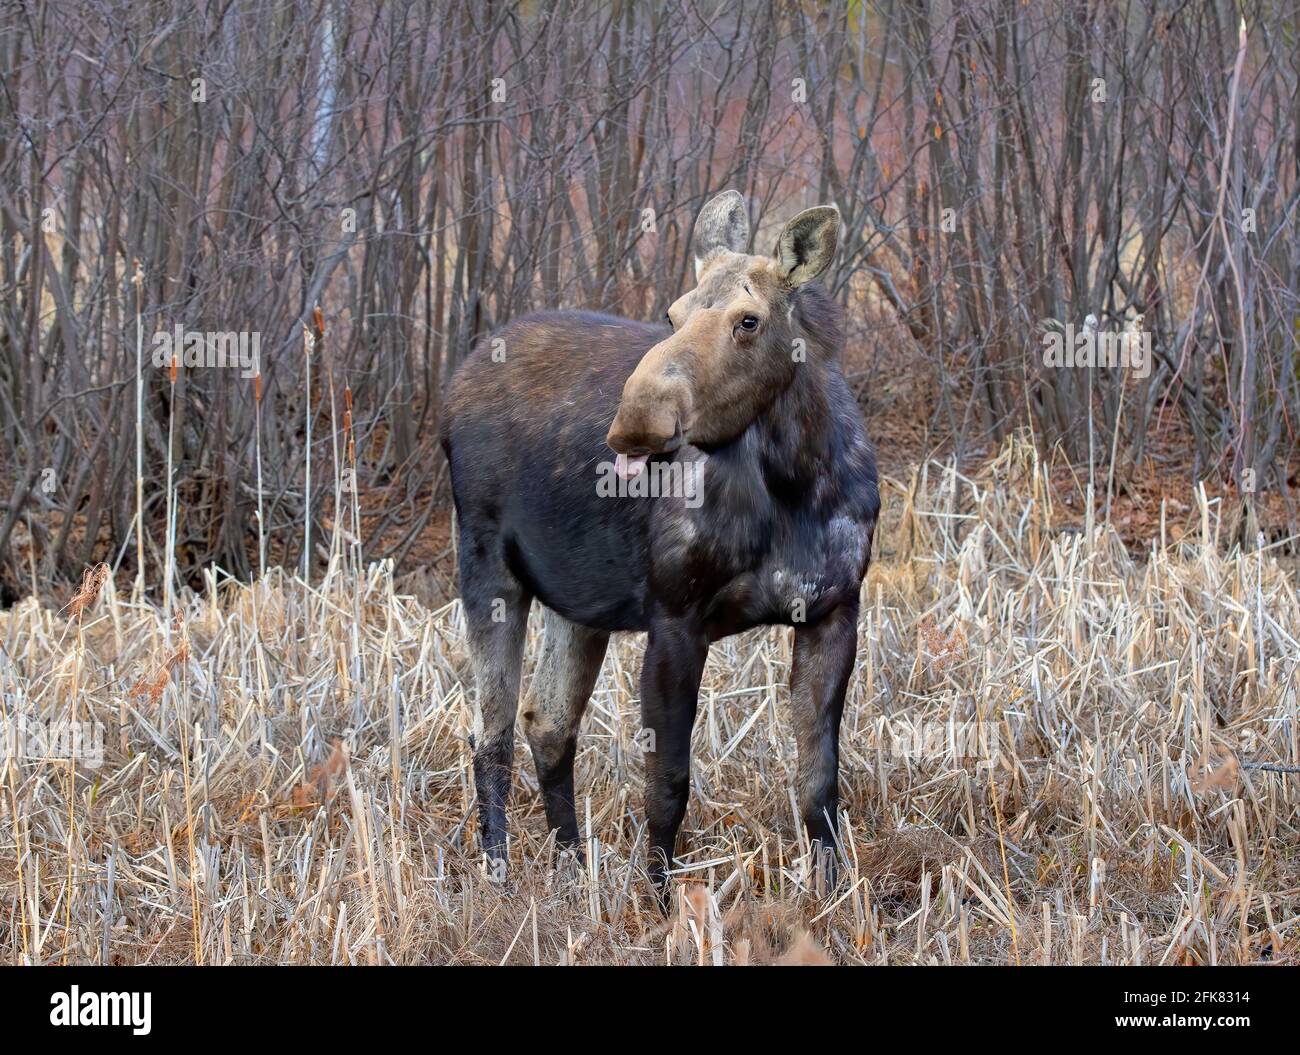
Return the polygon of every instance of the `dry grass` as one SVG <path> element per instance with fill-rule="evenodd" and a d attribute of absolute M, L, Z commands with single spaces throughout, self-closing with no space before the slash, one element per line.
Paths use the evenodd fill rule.
<path fill-rule="evenodd" d="M 0 800 L 0 956 L 5 962 L 578 963 L 1227 963 L 1296 960 L 1300 943 L 1299 775 L 1257 767 L 1300 763 L 1295 722 L 1300 615 L 1294 582 L 1265 555 L 1219 551 L 1215 506 L 1201 501 L 1201 531 L 1132 559 L 1109 529 L 1055 530 L 1044 475 L 1028 448 L 1012 445 L 975 480 L 929 464 L 905 486 L 890 485 L 878 561 L 865 588 L 859 661 L 843 726 L 843 796 L 849 834 L 846 884 L 828 901 L 809 891 L 790 787 L 795 755 L 785 712 L 789 632 L 759 631 L 716 645 L 706 668 L 675 918 L 661 921 L 644 878 L 636 682 L 643 640 L 623 637 L 612 647 L 585 723 L 577 763 L 587 864 L 554 855 L 523 741 L 512 809 L 512 876 L 503 891 L 475 865 L 462 625 L 458 602 L 428 610 L 382 566 L 358 576 L 336 567 L 313 587 L 273 572 L 251 588 L 210 578 L 206 592 L 181 594 L 175 619 L 118 595 L 111 582 L 72 619 L 29 600 L 0 617 L 0 686 L 6 711 L 103 723 L 103 766 L 26 758 L 5 763 Z"/>

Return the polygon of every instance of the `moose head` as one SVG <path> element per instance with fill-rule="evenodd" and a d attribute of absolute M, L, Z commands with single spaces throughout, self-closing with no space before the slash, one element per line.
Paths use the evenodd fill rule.
<path fill-rule="evenodd" d="M 744 199 L 737 191 L 727 191 L 708 202 L 697 220 L 693 246 L 697 285 L 672 304 L 667 312 L 672 334 L 647 351 L 625 384 L 620 405 L 606 438 L 622 475 L 638 474 L 652 454 L 671 452 L 684 443 L 700 446 L 718 445 L 735 439 L 790 382 L 800 362 L 795 353 L 794 299 L 799 288 L 817 278 L 831 263 L 837 244 L 841 216 L 834 206 L 819 206 L 797 214 L 783 229 L 772 257 L 747 254 L 750 230 Z"/>

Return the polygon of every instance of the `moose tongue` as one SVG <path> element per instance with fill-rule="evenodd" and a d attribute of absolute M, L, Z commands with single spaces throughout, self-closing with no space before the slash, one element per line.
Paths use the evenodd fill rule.
<path fill-rule="evenodd" d="M 617 475 L 624 480 L 629 480 L 637 476 L 643 471 L 648 460 L 648 455 L 632 457 L 619 453 L 615 459 L 615 470 Z"/>

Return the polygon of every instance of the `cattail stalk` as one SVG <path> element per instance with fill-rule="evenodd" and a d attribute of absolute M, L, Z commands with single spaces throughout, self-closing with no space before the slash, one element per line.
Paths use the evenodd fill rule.
<path fill-rule="evenodd" d="M 341 527 L 343 520 L 341 512 L 342 496 L 341 464 L 338 441 L 338 419 L 331 357 L 324 343 L 325 327 L 322 309 L 317 304 L 313 309 L 313 320 L 317 348 L 321 353 L 326 372 L 330 406 L 330 430 L 334 484 L 334 497 L 333 506 L 334 528 L 329 545 L 329 564 L 331 575 L 336 563 L 336 553 L 341 560 L 345 555 L 342 550 Z"/>
<path fill-rule="evenodd" d="M 354 562 L 355 571 L 360 574 L 362 565 L 360 513 L 359 508 L 359 492 L 354 431 L 353 430 L 353 400 L 351 386 L 346 386 L 344 391 L 345 403 L 345 432 L 348 466 L 351 472 L 351 486 L 350 493 L 352 509 L 352 523 Z"/>
<path fill-rule="evenodd" d="M 264 529 L 263 484 L 261 437 L 262 428 L 261 419 L 261 406 L 263 390 L 263 380 L 259 362 L 254 379 L 255 414 L 255 448 L 257 503 L 256 513 L 258 536 L 258 568 L 259 578 L 265 577 L 266 569 L 266 554 Z"/>
<path fill-rule="evenodd" d="M 67 896 L 65 906 L 65 927 L 62 961 L 66 967 L 72 934 L 72 907 L 78 893 L 76 878 L 77 868 L 78 824 L 74 813 L 78 738 L 78 701 L 81 695 L 81 674 L 86 651 L 84 629 L 86 610 L 95 604 L 111 573 L 107 565 L 102 563 L 85 572 L 81 586 L 68 606 L 70 618 L 77 626 L 77 646 L 71 672 L 69 741 L 70 753 L 67 771 Z"/>
<path fill-rule="evenodd" d="M 201 915 L 198 884 L 199 880 L 197 857 L 195 845 L 195 823 L 192 792 L 192 780 L 190 768 L 191 741 L 188 735 L 191 731 L 188 716 L 178 707 L 180 750 L 182 766 L 182 787 L 186 818 L 186 829 L 188 856 L 188 883 L 191 906 L 191 924 L 195 966 L 202 966 L 204 962 L 203 955 Z M 182 682 L 187 677 L 182 665 Z"/>
<path fill-rule="evenodd" d="M 173 352 L 169 373 L 170 389 L 168 426 L 166 491 L 167 508 L 166 523 L 164 601 L 166 640 L 170 646 L 170 616 L 172 604 L 172 580 L 174 560 L 176 501 L 174 490 L 174 445 L 175 399 L 179 362 L 177 354 Z"/>
<path fill-rule="evenodd" d="M 266 682 L 262 643 L 259 594 L 263 587 L 266 573 L 266 559 L 263 500 L 263 483 L 261 441 L 261 406 L 263 383 L 259 360 L 254 380 L 255 420 L 255 449 L 257 504 L 256 514 L 258 535 L 258 576 L 251 586 L 251 597 L 257 667 L 263 691 L 261 700 L 265 699 L 268 687 Z"/>
<path fill-rule="evenodd" d="M 311 353 L 314 340 L 310 330 L 304 323 L 303 328 L 306 395 L 305 428 L 305 444 L 304 536 L 303 575 L 305 583 L 310 583 L 311 545 L 311 459 L 312 437 L 311 373 Z"/>
<path fill-rule="evenodd" d="M 66 878 L 67 882 L 65 906 L 64 939 L 61 958 L 62 966 L 68 966 L 69 947 L 72 937 L 72 909 L 78 893 L 76 852 L 78 832 L 75 810 L 76 793 L 77 700 L 80 694 L 80 676 L 85 646 L 83 621 L 78 617 L 78 647 L 75 661 L 72 665 L 72 680 L 70 698 L 70 710 L 69 741 L 71 749 L 66 772 L 66 797 L 67 801 L 66 832 Z"/>
<path fill-rule="evenodd" d="M 134 271 L 132 282 L 136 289 L 135 303 L 137 327 L 136 418 L 136 478 L 135 483 L 137 511 L 136 515 L 137 573 L 135 585 L 135 600 L 139 601 L 143 595 L 145 580 L 144 526 L 143 513 L 143 363 L 142 292 L 144 276 L 141 264 L 138 258 L 134 260 Z"/>

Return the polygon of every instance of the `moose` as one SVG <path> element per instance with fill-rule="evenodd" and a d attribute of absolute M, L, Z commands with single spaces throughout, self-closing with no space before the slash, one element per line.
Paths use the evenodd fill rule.
<path fill-rule="evenodd" d="M 613 632 L 648 634 L 640 685 L 649 875 L 664 900 L 690 784 L 690 742 L 703 670 L 711 642 L 762 625 L 794 626 L 790 698 L 797 749 L 797 799 L 822 880 L 834 883 L 838 836 L 839 726 L 856 653 L 859 598 L 879 508 L 878 474 L 859 408 L 842 373 L 842 310 L 815 281 L 832 262 L 841 221 L 833 205 L 807 209 L 784 226 L 773 256 L 749 255 L 750 227 L 744 198 L 730 190 L 708 201 L 697 219 L 692 241 L 696 286 L 669 306 L 665 326 L 583 311 L 547 311 L 512 320 L 468 356 L 448 387 L 441 440 L 449 462 L 457 521 L 459 575 L 474 686 L 472 745 L 482 851 L 495 872 L 505 873 L 506 821 L 523 650 L 531 601 L 544 605 L 541 653 L 522 711 L 549 826 L 562 847 L 578 844 L 573 772 L 578 729 Z M 689 470 L 699 494 L 644 494 L 637 477 L 668 464 Z M 611 468 L 624 487 L 606 488 Z"/>

